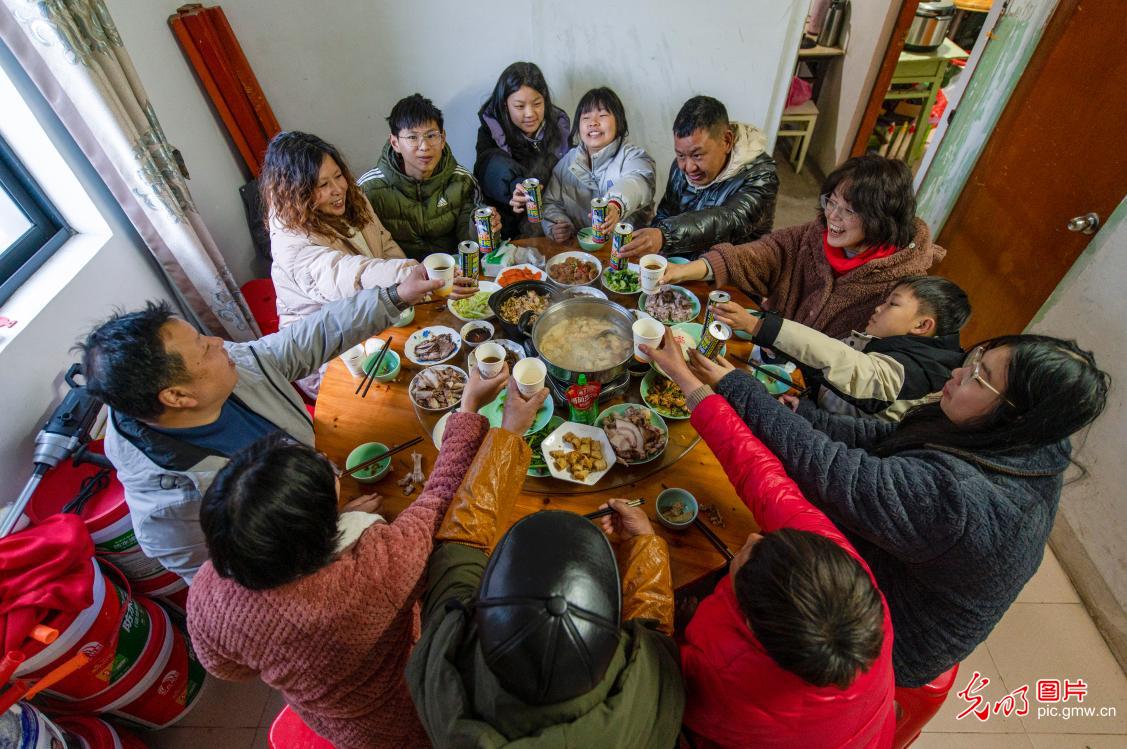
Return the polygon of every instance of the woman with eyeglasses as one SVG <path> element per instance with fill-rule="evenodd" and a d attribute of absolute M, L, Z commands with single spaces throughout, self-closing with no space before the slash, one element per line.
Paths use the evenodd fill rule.
<path fill-rule="evenodd" d="M 714 390 L 725 397 L 759 439 L 777 455 L 804 495 L 842 529 L 869 565 L 890 606 L 895 635 L 894 662 L 898 686 L 923 686 L 970 654 L 985 639 L 1040 564 L 1059 501 L 1063 476 L 1072 459 L 1069 437 L 1090 424 L 1105 406 L 1110 381 L 1091 355 L 1073 342 L 1046 336 L 1022 334 L 993 338 L 972 349 L 961 367 L 955 369 L 936 402 L 916 407 L 898 424 L 853 416 L 833 415 L 804 400 L 795 413 L 775 400 L 751 374 L 694 354 L 687 364 L 668 339 L 659 350 L 646 349 L 688 396 L 691 408 Z"/>
<path fill-rule="evenodd" d="M 872 311 L 882 301 L 902 277 L 924 274 L 946 254 L 944 249 L 932 243 L 929 228 L 916 216 L 911 173 L 906 163 L 873 155 L 851 158 L 829 175 L 823 184 L 818 215 L 812 222 L 777 230 L 746 245 L 718 244 L 698 259 L 684 265 L 669 264 L 662 282 L 671 283 L 706 279 L 719 287 L 734 285 L 753 298 L 761 299 L 764 307 L 837 339 L 863 328 Z"/>

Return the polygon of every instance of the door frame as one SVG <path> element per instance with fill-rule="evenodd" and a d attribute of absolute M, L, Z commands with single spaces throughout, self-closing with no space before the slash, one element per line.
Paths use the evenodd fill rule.
<path fill-rule="evenodd" d="M 917 184 L 917 215 L 928 223 L 933 236 L 939 235 L 1020 79 L 1026 71 L 1058 5 L 1066 9 L 1075 6 L 1079 0 L 995 0 L 999 5 L 997 21 L 987 36 L 984 32 L 975 49 L 981 45 L 981 55 L 962 90 L 957 110 L 945 114 L 946 127 L 938 144 L 931 147 L 932 156 L 924 162 L 927 172 Z"/>

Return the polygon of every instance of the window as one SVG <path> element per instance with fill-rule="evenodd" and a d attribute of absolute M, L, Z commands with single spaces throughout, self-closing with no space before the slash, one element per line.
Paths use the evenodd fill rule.
<path fill-rule="evenodd" d="M 58 212 L 48 200 L 6 143 L 0 138 L 0 303 L 6 301 L 14 292 L 72 233 Z"/>

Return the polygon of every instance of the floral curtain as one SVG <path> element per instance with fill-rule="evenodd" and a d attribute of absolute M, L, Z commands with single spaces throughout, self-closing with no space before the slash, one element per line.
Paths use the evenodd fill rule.
<path fill-rule="evenodd" d="M 178 152 L 169 144 L 109 12 L 103 0 L 0 0 L 0 35 L 31 77 L 105 182 L 198 321 L 212 332 L 234 340 L 252 340 L 260 333 L 234 279 L 195 206 L 186 181 L 186 171 Z"/>

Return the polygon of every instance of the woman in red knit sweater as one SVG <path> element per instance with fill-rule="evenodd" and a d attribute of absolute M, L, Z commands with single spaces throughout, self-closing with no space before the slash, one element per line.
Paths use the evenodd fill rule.
<path fill-rule="evenodd" d="M 714 393 L 691 373 L 668 334 L 663 349 L 646 349 L 688 394 L 692 424 L 711 449 L 764 534 L 752 534 L 731 563 L 729 573 L 701 603 L 687 626 L 681 656 L 687 701 L 683 724 L 695 747 L 849 747 L 878 749 L 890 746 L 895 732 L 892 624 L 888 608 L 866 563 L 829 519 L 805 499 L 771 451 L 761 443 L 723 397 Z"/>
<path fill-rule="evenodd" d="M 824 180 L 818 216 L 810 223 L 779 229 L 755 241 L 739 245 L 719 244 L 690 264 L 669 265 L 662 282 L 671 284 L 692 280 L 711 280 L 717 286 L 735 285 L 749 296 L 762 299 L 764 307 L 832 337 L 842 338 L 854 330 L 863 330 L 872 310 L 884 299 L 902 277 L 924 274 L 944 257 L 947 251 L 932 242 L 927 225 L 916 216 L 911 173 L 905 163 L 876 156 L 861 156 L 846 161 Z"/>
<path fill-rule="evenodd" d="M 211 558 L 196 575 L 189 594 L 188 623 L 194 649 L 207 670 L 220 678 L 236 680 L 258 677 L 282 693 L 307 725 L 339 749 L 428 747 L 429 743 L 407 691 L 403 670 L 420 631 L 418 604 L 435 532 L 488 431 L 489 423 L 475 411 L 493 398 L 507 379 L 507 372 L 483 381 L 475 368 L 464 392 L 461 408 L 451 416 L 435 466 L 420 496 L 389 524 L 373 513 L 378 507 L 378 496 L 361 497 L 337 512 L 338 486 L 331 464 L 312 449 L 277 437 L 267 438 L 235 457 L 218 475 L 203 500 L 201 520 Z M 530 424 L 543 398 L 510 397 L 505 405 Z"/>

